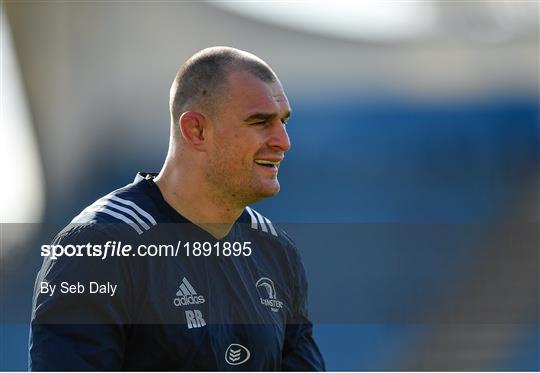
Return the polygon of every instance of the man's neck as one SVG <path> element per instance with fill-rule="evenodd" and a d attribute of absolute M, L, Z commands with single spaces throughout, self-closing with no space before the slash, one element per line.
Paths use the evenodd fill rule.
<path fill-rule="evenodd" d="M 184 178 L 185 174 L 169 170 L 164 168 L 154 180 L 162 195 L 166 202 L 185 218 L 206 231 L 214 237 L 220 239 L 227 235 L 236 221 L 242 213 L 244 208 L 237 206 L 232 206 L 226 201 L 212 195 L 210 191 L 205 190 L 204 185 L 200 183 L 194 183 L 192 179 Z"/>

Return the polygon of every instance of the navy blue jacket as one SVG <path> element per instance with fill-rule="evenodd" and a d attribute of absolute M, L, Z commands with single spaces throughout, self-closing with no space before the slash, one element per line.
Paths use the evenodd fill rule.
<path fill-rule="evenodd" d="M 134 182 L 101 198 L 88 207 L 57 235 L 52 243 L 69 249 L 67 254 L 54 259 L 46 255 L 35 284 L 30 341 L 30 370 L 296 370 L 325 370 L 324 362 L 312 335 L 312 325 L 307 315 L 307 285 L 305 273 L 298 253 L 293 243 L 285 233 L 256 211 L 247 207 L 226 237 L 218 240 L 187 220 L 166 203 L 150 175 L 138 174 Z M 108 244 L 107 257 L 91 256 L 87 250 L 86 243 L 102 249 Z M 132 247 L 126 256 L 111 255 L 114 240 L 115 247 Z M 144 254 L 155 253 L 160 244 L 169 253 L 151 257 Z M 92 249 L 94 255 L 103 254 Z"/>

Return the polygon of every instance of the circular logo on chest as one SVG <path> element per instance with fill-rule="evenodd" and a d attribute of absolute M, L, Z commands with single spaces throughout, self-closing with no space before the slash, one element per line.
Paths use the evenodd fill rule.
<path fill-rule="evenodd" d="M 233 365 L 238 365 L 242 364 L 247 361 L 250 357 L 250 351 L 245 347 L 239 344 L 230 344 L 225 353 L 225 359 L 228 364 Z"/>

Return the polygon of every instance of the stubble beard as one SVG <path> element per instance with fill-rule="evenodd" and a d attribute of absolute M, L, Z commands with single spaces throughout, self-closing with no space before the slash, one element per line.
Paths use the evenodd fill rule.
<path fill-rule="evenodd" d="M 257 177 L 254 167 L 250 170 L 243 170 L 239 167 L 229 167 L 236 161 L 227 159 L 225 154 L 218 152 L 210 163 L 206 173 L 208 181 L 214 193 L 216 202 L 229 206 L 244 207 L 260 200 L 277 194 L 280 189 L 280 185 L 276 175 L 274 181 L 275 185 L 272 189 L 266 184 L 271 181 L 262 180 L 261 176 Z"/>

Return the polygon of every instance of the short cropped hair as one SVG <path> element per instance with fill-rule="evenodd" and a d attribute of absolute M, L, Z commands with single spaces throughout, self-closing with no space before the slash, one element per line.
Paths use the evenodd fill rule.
<path fill-rule="evenodd" d="M 213 115 L 217 107 L 226 95 L 228 73 L 236 70 L 247 71 L 263 81 L 268 83 L 277 81 L 277 77 L 270 67 L 261 59 L 250 53 L 230 47 L 212 47 L 201 50 L 191 57 L 181 66 L 176 75 L 170 90 L 170 107 L 173 129 L 177 129 L 177 124 L 182 113 L 189 110 L 200 111 L 208 115 Z"/>

